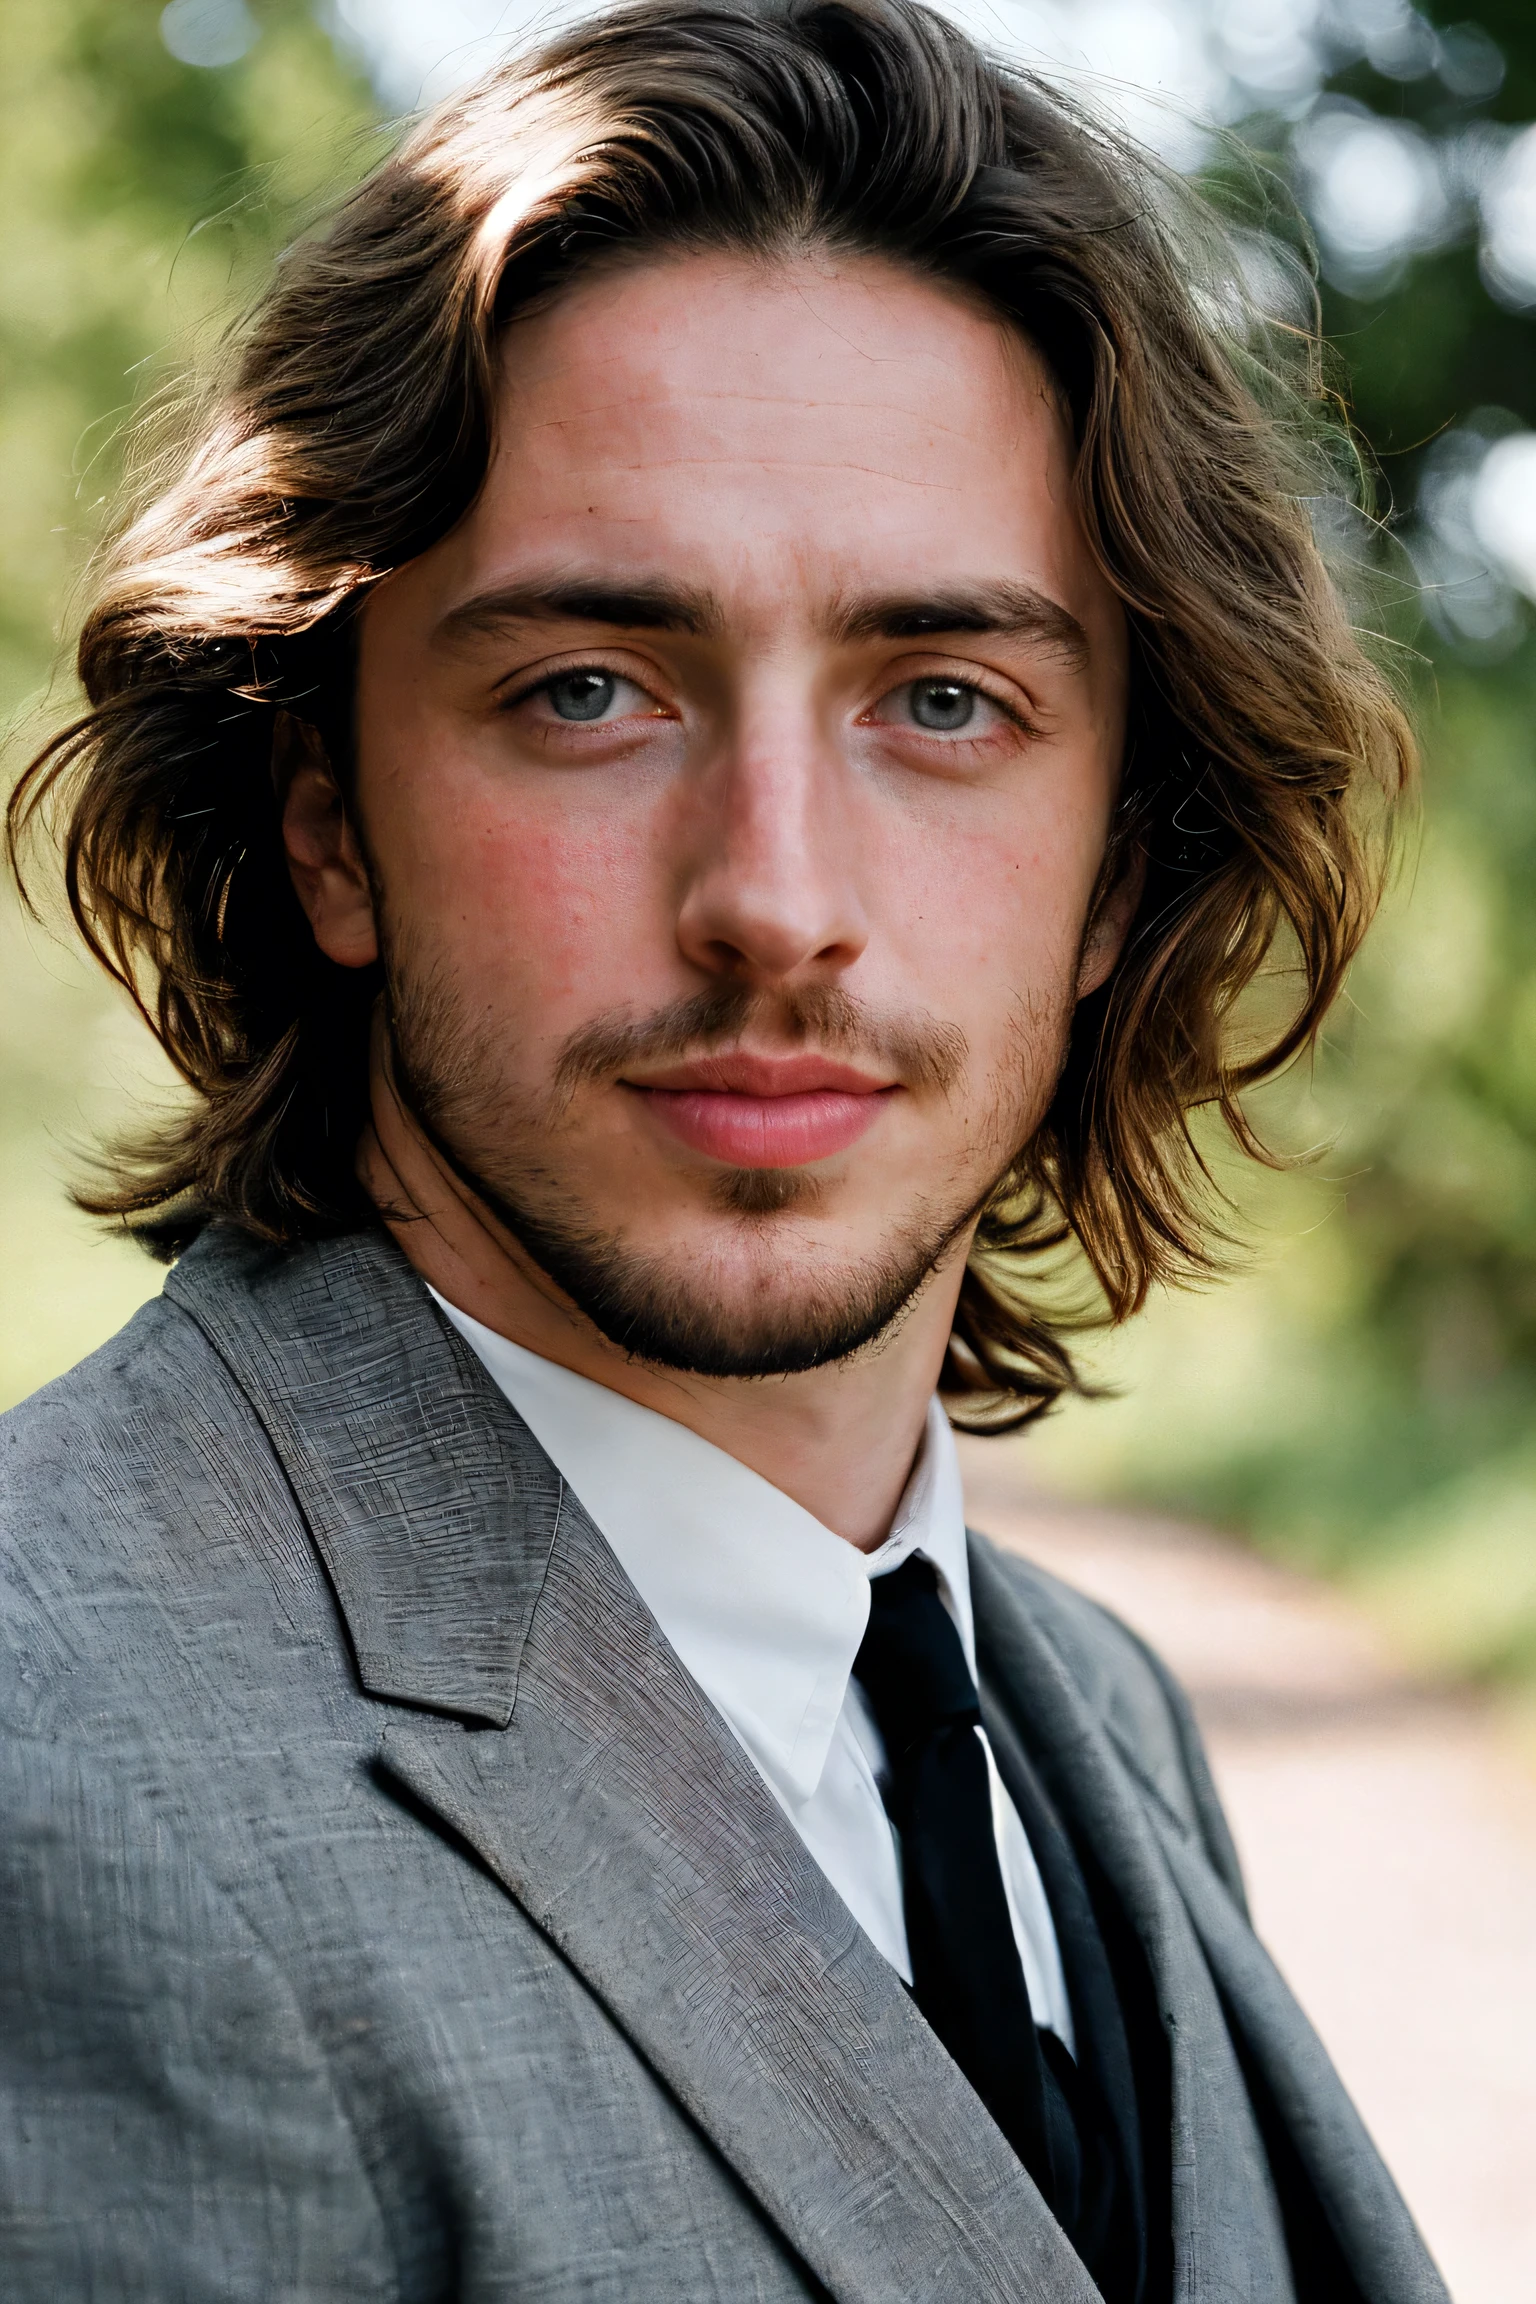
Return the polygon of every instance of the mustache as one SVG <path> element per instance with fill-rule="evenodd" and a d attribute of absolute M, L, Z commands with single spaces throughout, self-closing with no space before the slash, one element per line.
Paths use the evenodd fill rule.
<path fill-rule="evenodd" d="M 839 986 L 810 986 L 771 992 L 735 982 L 681 998 L 638 1020 L 626 1009 L 598 1018 L 566 1038 L 553 1073 L 556 1091 L 568 1097 L 579 1088 L 611 1081 L 639 1062 L 657 1063 L 710 1054 L 739 1041 L 751 1027 L 764 1027 L 780 1040 L 848 1058 L 872 1057 L 908 1088 L 946 1095 L 961 1079 L 970 1047 L 961 1027 L 926 1016 L 882 1017 Z"/>

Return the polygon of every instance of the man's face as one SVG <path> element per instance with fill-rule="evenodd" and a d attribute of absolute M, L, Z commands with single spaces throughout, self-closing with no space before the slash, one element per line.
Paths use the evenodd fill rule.
<path fill-rule="evenodd" d="M 391 991 L 395 1091 L 537 1265 L 615 1342 L 661 1363 L 735 1375 L 819 1364 L 877 1335 L 938 1267 L 952 1272 L 980 1204 L 1038 1123 L 1053 1091 L 1076 998 L 1113 963 L 1114 929 L 1083 943 L 1117 787 L 1127 685 L 1124 621 L 1072 511 L 1069 432 L 1041 363 L 977 305 L 881 261 L 825 257 L 775 263 L 699 254 L 655 259 L 593 279 L 509 333 L 495 452 L 482 496 L 452 535 L 378 587 L 361 620 L 356 804 Z"/>

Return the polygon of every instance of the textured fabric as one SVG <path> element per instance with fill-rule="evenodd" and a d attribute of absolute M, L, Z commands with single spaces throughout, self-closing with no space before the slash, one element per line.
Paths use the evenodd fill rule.
<path fill-rule="evenodd" d="M 896 1848 L 878 1782 L 885 1758 L 877 1726 L 851 1671 L 869 1613 L 869 1578 L 886 1574 L 919 1549 L 933 1562 L 973 1671 L 974 1643 L 962 1489 L 953 1435 L 937 1401 L 932 1404 L 923 1448 L 886 1540 L 869 1556 L 858 1552 L 769 1482 L 686 1427 L 504 1338 L 430 1291 L 600 1528 L 679 1658 L 748 1750 L 807 1847 L 871 1939 L 908 1982 L 911 1974 Z M 1048 1900 L 1022 1823 L 993 1765 L 988 1774 L 1010 1918 L 1039 2020 L 1073 2046 L 1071 2010 Z"/>
<path fill-rule="evenodd" d="M 280 1255 L 221 1230 L 206 1234 L 114 1344 L 1 1422 L 0 2257 L 15 2304 L 358 2300 L 781 2304 L 820 2293 L 854 2304 L 1092 2304 L 1093 2288 L 1014 2154 L 665 1641 L 598 1531 L 386 1240 L 366 1234 Z M 1142 1948 L 1168 2041 L 1170 2277 L 1177 2304 L 1295 2304 L 1280 2201 L 1244 2073 L 1254 2076 L 1368 2304 L 1444 2304 L 1444 2292 L 1313 2036 L 1245 1927 L 1193 1734 L 1176 1697 L 1131 1638 L 1087 1602 L 977 1541 L 970 1556 L 980 1678 L 1000 1727 L 1056 1767 L 1048 1788 L 1076 1842 L 1091 1845 Z"/>

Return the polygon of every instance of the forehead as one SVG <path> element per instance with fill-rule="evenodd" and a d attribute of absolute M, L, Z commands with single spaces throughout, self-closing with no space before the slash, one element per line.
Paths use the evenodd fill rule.
<path fill-rule="evenodd" d="M 810 254 L 770 261 L 737 255 L 695 253 L 640 259 L 590 278 L 508 332 L 502 354 L 495 451 L 482 495 L 451 543 L 444 579 L 456 585 L 515 575 L 518 563 L 597 559 L 617 569 L 668 557 L 727 598 L 787 583 L 826 594 L 881 583 L 1025 579 L 1080 613 L 1094 582 L 1072 506 L 1070 433 L 1049 373 L 1033 349 L 977 300 L 881 259 Z"/>

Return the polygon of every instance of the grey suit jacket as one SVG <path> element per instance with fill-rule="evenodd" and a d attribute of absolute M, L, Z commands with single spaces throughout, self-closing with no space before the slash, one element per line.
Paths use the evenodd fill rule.
<path fill-rule="evenodd" d="M 214 1229 L 114 1343 L 0 1423 L 5 1643 L 0 1711 L 0 2283 L 13 2304 L 90 2300 L 547 2300 L 840 2299 L 842 2304 L 1089 2304 L 1096 2292 L 1021 2166 L 676 1658 L 581 1506 L 385 1239 L 361 1236 L 282 1255 Z M 1323 2052 L 1247 1925 L 1230 1847 L 1185 1703 L 1136 1640 L 1092 1604 L 977 1539 L 972 1560 L 978 1633 L 994 1733 L 1045 1751 L 1145 1951 L 1170 2052 L 1173 2281 L 1182 2304 L 1299 2304 L 1270 2171 L 1279 2134 L 1367 2304 L 1443 2304 L 1444 2289 Z"/>

